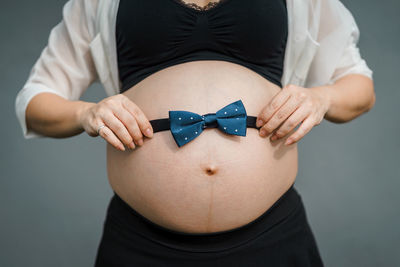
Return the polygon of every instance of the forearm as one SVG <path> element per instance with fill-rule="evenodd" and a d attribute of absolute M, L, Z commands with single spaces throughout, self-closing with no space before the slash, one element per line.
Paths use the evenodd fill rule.
<path fill-rule="evenodd" d="M 343 77 L 331 85 L 322 86 L 310 88 L 311 89 L 320 92 L 329 103 L 329 108 L 324 117 L 326 119 L 332 122 L 341 123 L 349 121 L 370 110 L 375 105 L 375 95 L 373 81 L 366 76 L 354 74 L 350 74 Z"/>
<path fill-rule="evenodd" d="M 79 134 L 84 131 L 78 120 L 80 112 L 89 106 L 95 104 L 95 103 L 86 102 L 78 100 L 79 101 L 69 101 L 55 94 L 44 92 L 34 96 L 29 103 L 26 109 L 26 120 L 28 129 L 30 129 L 50 137 L 61 138 L 73 136 Z"/>

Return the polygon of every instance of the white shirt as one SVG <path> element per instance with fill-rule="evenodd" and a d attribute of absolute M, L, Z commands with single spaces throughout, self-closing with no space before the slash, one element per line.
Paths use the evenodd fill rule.
<path fill-rule="evenodd" d="M 70 0 L 63 6 L 63 19 L 51 30 L 48 43 L 34 65 L 24 86 L 17 94 L 15 102 L 15 110 L 25 139 L 41 137 L 47 137 L 31 130 L 27 131 L 25 116 L 26 107 L 34 95 L 43 92 L 51 92 L 70 100 L 79 100 L 86 89 L 94 82 L 100 82 L 108 96 L 118 94 L 121 87 L 118 74 L 115 28 L 119 0 Z M 350 73 L 362 74 L 372 79 L 372 71 L 361 56 L 357 45 L 360 33 L 356 23 L 350 11 L 338 0 L 286 0 L 288 16 L 288 36 L 285 53 L 283 74 L 281 80 L 282 86 L 293 84 L 305 87 L 320 86 L 333 83 L 338 79 Z"/>

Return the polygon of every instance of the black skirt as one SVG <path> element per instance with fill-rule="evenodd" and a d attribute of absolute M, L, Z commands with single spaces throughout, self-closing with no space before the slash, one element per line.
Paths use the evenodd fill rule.
<path fill-rule="evenodd" d="M 278 199 L 273 206 L 255 220 L 244 226 L 230 230 L 216 233 L 194 234 L 174 231 L 154 223 L 143 216 L 133 209 L 116 194 L 112 198 L 108 207 L 101 240 L 97 252 L 95 263 L 95 267 L 150 266 L 154 267 L 163 266 L 241 266 L 245 267 L 258 266 L 281 266 L 318 267 L 323 265 L 315 239 L 308 223 L 304 206 L 300 196 L 293 185 Z"/>

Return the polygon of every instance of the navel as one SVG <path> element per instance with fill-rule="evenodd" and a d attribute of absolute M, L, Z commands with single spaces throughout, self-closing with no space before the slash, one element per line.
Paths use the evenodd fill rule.
<path fill-rule="evenodd" d="M 204 168 L 205 173 L 210 176 L 215 175 L 218 171 L 218 169 L 216 165 L 206 165 Z"/>

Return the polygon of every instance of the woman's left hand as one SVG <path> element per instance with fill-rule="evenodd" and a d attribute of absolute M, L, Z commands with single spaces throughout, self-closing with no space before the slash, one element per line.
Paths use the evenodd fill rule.
<path fill-rule="evenodd" d="M 329 108 L 330 102 L 328 91 L 323 87 L 305 88 L 291 84 L 282 88 L 282 90 L 271 99 L 270 103 L 263 108 L 257 118 L 256 126 L 258 127 L 263 126 L 260 130 L 260 136 L 264 137 L 270 134 L 276 129 L 275 133 L 271 137 L 271 141 L 284 137 L 300 123 L 302 122 L 301 126 L 286 140 L 285 145 L 289 145 L 300 140 L 303 137 L 316 125 L 320 124 Z"/>

